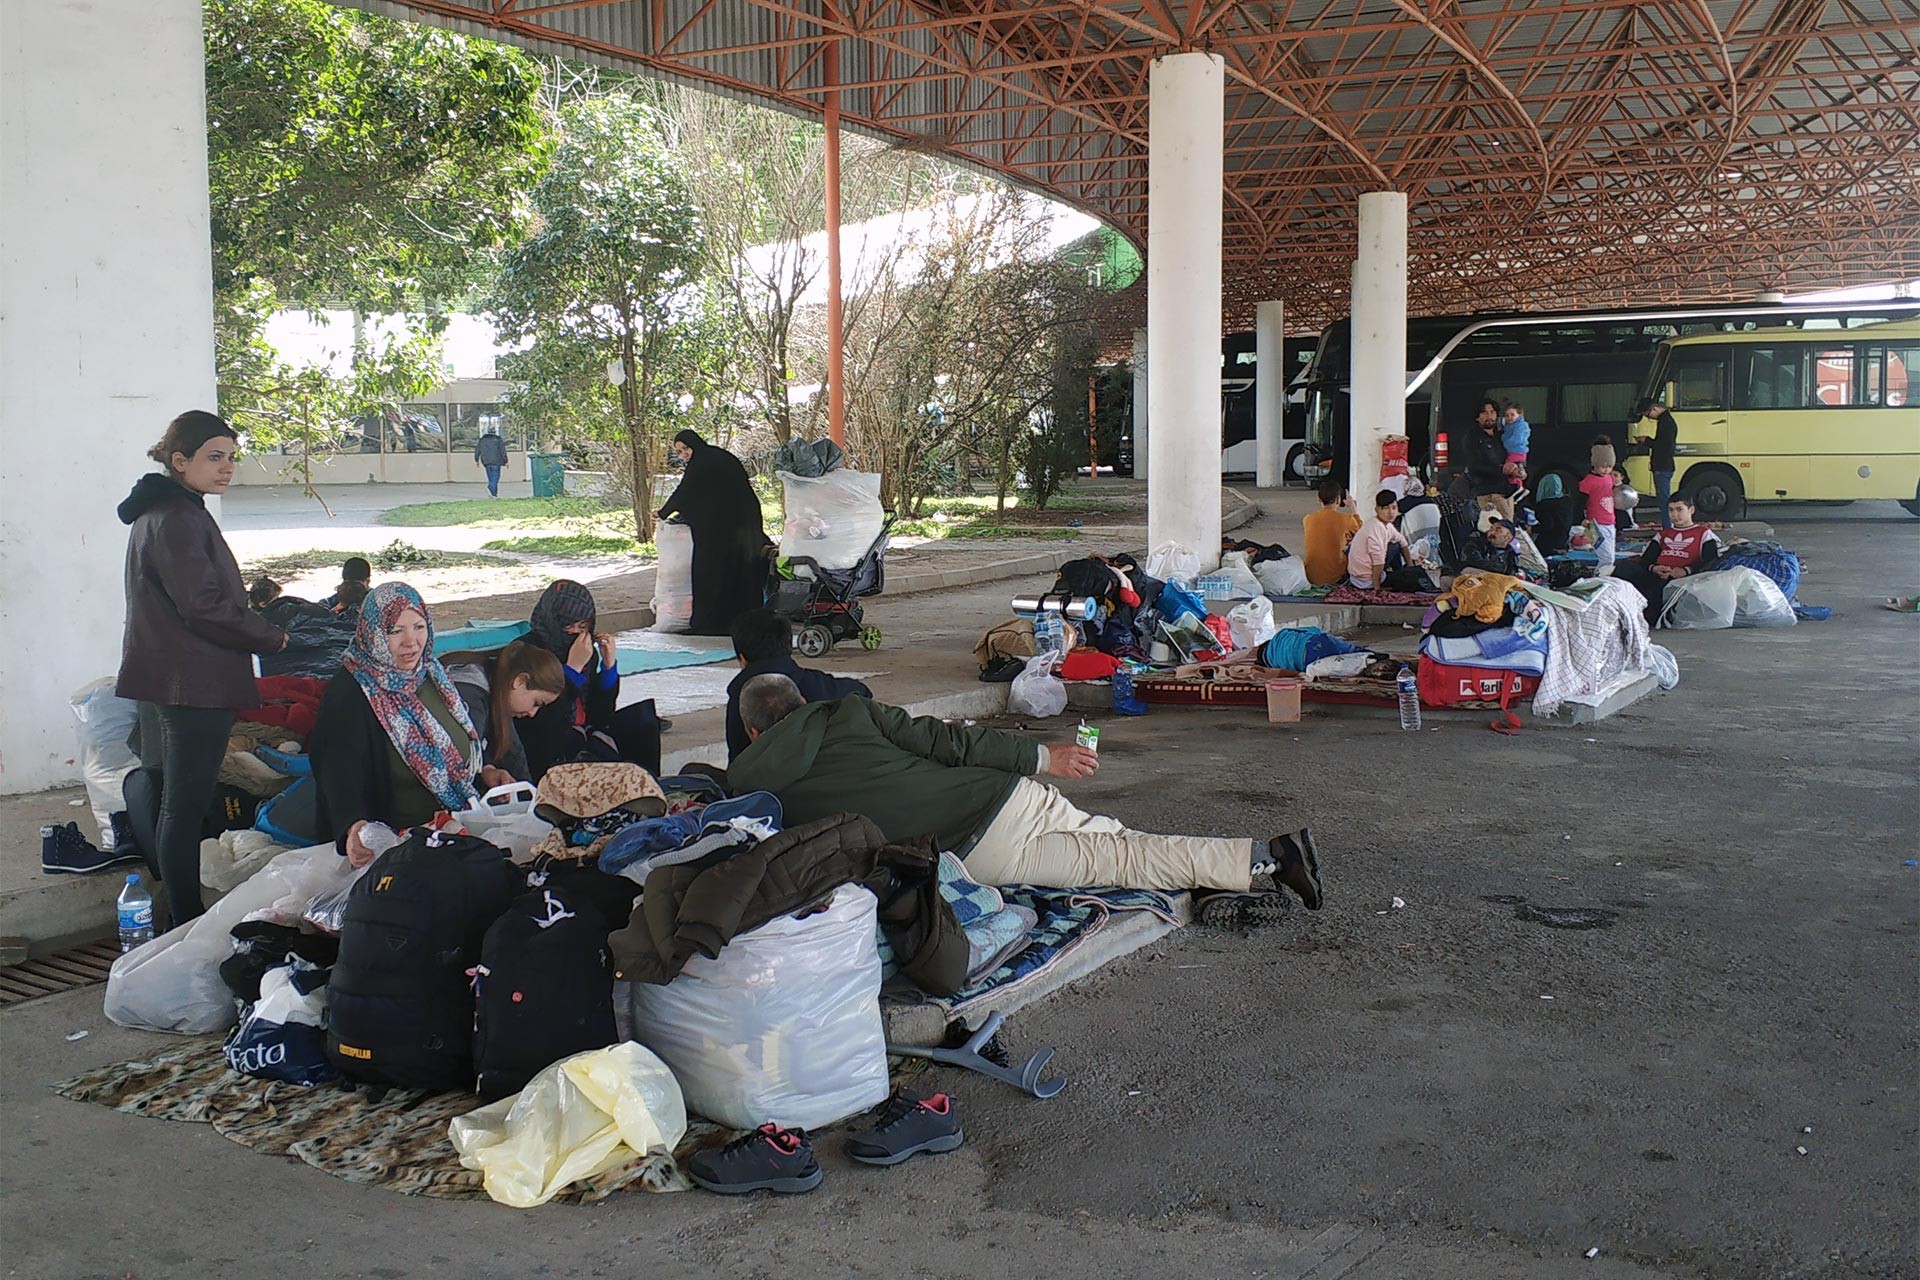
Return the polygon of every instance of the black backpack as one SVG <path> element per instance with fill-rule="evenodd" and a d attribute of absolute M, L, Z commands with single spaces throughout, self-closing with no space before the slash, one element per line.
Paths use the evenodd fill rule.
<path fill-rule="evenodd" d="M 472 836 L 417 832 L 380 856 L 353 884 L 344 916 L 339 953 L 329 981 L 328 1057 L 344 1078 L 375 1084 L 438 1090 L 471 1089 L 474 995 L 468 972 L 478 961 L 485 932 L 525 887 L 524 877 L 500 849 Z"/>
<path fill-rule="evenodd" d="M 477 974 L 473 1053 L 480 1096 L 488 1102 L 518 1092 L 543 1068 L 573 1054 L 610 1045 L 618 1039 L 613 1009 L 611 959 L 607 944 L 609 922 L 587 894 L 562 886 L 551 885 L 526 892 L 487 930 Z"/>

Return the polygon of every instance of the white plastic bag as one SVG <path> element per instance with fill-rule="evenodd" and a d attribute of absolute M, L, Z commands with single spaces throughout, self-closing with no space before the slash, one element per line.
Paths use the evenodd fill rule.
<path fill-rule="evenodd" d="M 120 1025 L 142 1029 L 198 1034 L 222 1031 L 234 1025 L 238 1014 L 234 997 L 219 977 L 218 966 L 232 951 L 231 929 L 251 914 L 271 910 L 277 903 L 298 898 L 288 922 L 297 919 L 307 900 L 350 877 L 352 869 L 331 843 L 285 852 L 197 918 L 119 957 L 112 966 L 104 997 L 105 1016 Z"/>
<path fill-rule="evenodd" d="M 1790 602 L 1774 580 L 1756 569 L 1745 566 L 1737 566 L 1729 569 L 1714 570 L 1710 576 L 1729 576 L 1737 578 L 1735 627 L 1783 627 L 1796 625 L 1797 619 Z"/>
<path fill-rule="evenodd" d="M 655 539 L 657 562 L 654 594 L 651 605 L 656 617 L 651 629 L 657 632 L 684 632 L 689 629 L 693 607 L 693 534 L 686 525 L 661 520 L 656 526 Z"/>
<path fill-rule="evenodd" d="M 692 1112 L 733 1128 L 750 1129 L 766 1123 L 813 1129 L 858 1113 L 884 1100 L 889 1091 L 884 1032 L 878 1003 L 882 974 L 876 939 L 877 904 L 872 892 L 851 883 L 837 889 L 826 911 L 801 919 L 783 917 L 729 942 L 713 960 L 696 954 L 668 985 L 632 983 L 632 1034 L 671 1066 Z"/>
<path fill-rule="evenodd" d="M 574 1182 L 629 1163 L 657 1148 L 671 1152 L 687 1131 L 687 1112 L 681 1089 L 665 1063 L 642 1045 L 627 1042 L 578 1054 L 542 1069 L 521 1092 L 451 1120 L 448 1132 L 465 1168 L 481 1172 L 487 1194 L 497 1202 L 522 1209 L 542 1205 Z"/>
<path fill-rule="evenodd" d="M 282 853 L 287 852 L 288 847 L 277 842 L 269 834 L 250 828 L 225 831 L 219 837 L 203 839 L 201 843 L 200 876 L 202 885 L 219 893 L 226 893 L 249 878 Z"/>
<path fill-rule="evenodd" d="M 1013 678 L 1008 693 L 1008 709 L 1010 713 L 1040 718 L 1055 716 L 1064 711 L 1067 705 L 1067 690 L 1057 674 L 1063 655 L 1054 651 L 1027 660 L 1022 670 Z"/>
<path fill-rule="evenodd" d="M 844 570 L 854 568 L 879 536 L 886 517 L 880 498 L 881 475 L 840 469 L 815 478 L 777 471 L 782 484 L 785 517 L 779 550 L 784 557 L 811 557 L 823 569 Z"/>
<path fill-rule="evenodd" d="M 1203 576 L 1205 580 L 1214 585 L 1201 594 L 1210 599 L 1228 599 L 1245 600 L 1264 596 L 1264 587 L 1249 563 L 1246 552 L 1227 552 L 1222 556 L 1219 568 Z M 1223 593 L 1219 589 L 1218 584 L 1224 581 L 1229 588 Z"/>
<path fill-rule="evenodd" d="M 1228 614 L 1229 627 L 1235 650 L 1244 650 L 1263 645 L 1278 632 L 1271 602 L 1264 596 L 1258 596 L 1234 607 Z"/>
<path fill-rule="evenodd" d="M 453 815 L 469 834 L 509 852 L 517 861 L 531 859 L 533 848 L 553 830 L 553 825 L 535 815 L 537 793 L 532 783 L 514 782 L 490 789 L 475 808 L 460 811 Z"/>
<path fill-rule="evenodd" d="M 1769 627 L 1795 625 L 1793 609 L 1775 582 L 1752 568 L 1741 566 L 1692 575 L 1667 583 L 1660 623 L 1671 629 L 1717 629 L 1752 626 Z"/>
<path fill-rule="evenodd" d="M 1296 595 L 1310 587 L 1303 561 L 1297 556 L 1290 556 L 1277 560 L 1271 560 L 1255 565 L 1253 570 L 1266 596 L 1275 598 Z"/>
<path fill-rule="evenodd" d="M 1197 553 L 1177 543 L 1169 541 L 1154 549 L 1147 559 L 1145 570 L 1148 576 L 1164 581 L 1174 581 L 1190 585 L 1200 572 L 1200 562 Z"/>
<path fill-rule="evenodd" d="M 1679 669 L 1676 657 L 1671 651 L 1663 646 L 1655 644 L 1649 646 L 1649 661 L 1663 690 L 1670 690 L 1679 684 Z"/>
<path fill-rule="evenodd" d="M 138 719 L 138 703 L 114 694 L 115 678 L 106 677 L 89 684 L 71 696 L 70 705 L 78 724 L 80 762 L 91 811 L 98 828 L 103 848 L 112 848 L 115 842 L 109 815 L 126 810 L 122 786 L 126 777 L 139 763 L 127 741 Z"/>
<path fill-rule="evenodd" d="M 261 978 L 259 999 L 251 1006 L 223 1047 L 229 1068 L 236 1073 L 310 1087 L 333 1080 L 336 1074 L 326 1055 L 326 974 L 317 966 L 292 956 L 288 963 L 271 968 Z"/>

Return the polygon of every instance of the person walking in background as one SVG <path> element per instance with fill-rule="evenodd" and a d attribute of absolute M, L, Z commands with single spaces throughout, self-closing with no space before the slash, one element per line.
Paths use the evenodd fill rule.
<path fill-rule="evenodd" d="M 474 460 L 484 468 L 490 495 L 495 498 L 499 498 L 499 482 L 502 471 L 507 462 L 507 448 L 497 426 L 488 424 L 474 447 Z"/>
<path fill-rule="evenodd" d="M 759 500 L 740 461 L 733 454 L 710 444 L 692 430 L 683 430 L 674 438 L 673 451 L 686 465 L 684 478 L 657 513 L 662 519 L 680 517 L 693 533 L 693 604 L 689 632 L 701 635 L 728 635 L 736 617 L 765 603 L 766 548 L 769 544 L 764 531 Z"/>
<path fill-rule="evenodd" d="M 1664 528 L 1672 528 L 1671 515 L 1672 480 L 1674 475 L 1678 428 L 1669 406 L 1657 398 L 1641 400 L 1638 410 L 1639 416 L 1655 423 L 1654 435 L 1637 438 L 1636 443 L 1650 446 L 1650 468 L 1655 486 L 1657 502 Z"/>
<path fill-rule="evenodd" d="M 126 622 L 116 694 L 140 702 L 138 751 L 142 764 L 162 773 L 161 803 L 152 853 L 169 924 L 177 926 L 201 915 L 200 841 L 237 711 L 260 704 L 249 655 L 279 653 L 288 643 L 287 633 L 249 608 L 247 590 L 234 556 L 203 498 L 224 493 L 232 480 L 238 448 L 233 428 L 213 413 L 192 410 L 175 417 L 149 455 L 163 470 L 142 476 L 116 511 L 130 528 L 125 569 Z"/>

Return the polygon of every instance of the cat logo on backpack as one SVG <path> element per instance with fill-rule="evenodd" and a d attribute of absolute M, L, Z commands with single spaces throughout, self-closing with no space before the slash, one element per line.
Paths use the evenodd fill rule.
<path fill-rule="evenodd" d="M 362 1060 L 371 1060 L 373 1055 L 371 1050 L 349 1045 L 344 1043 L 337 1043 L 335 1047 L 340 1054 L 349 1057 Z"/>
<path fill-rule="evenodd" d="M 392 885 L 395 878 L 391 875 L 383 875 L 375 885 L 373 891 L 377 893 L 387 891 Z"/>

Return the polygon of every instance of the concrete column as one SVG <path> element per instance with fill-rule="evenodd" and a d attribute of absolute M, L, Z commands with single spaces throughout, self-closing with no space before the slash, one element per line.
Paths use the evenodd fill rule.
<path fill-rule="evenodd" d="M 1217 565 L 1221 522 L 1221 402 L 1220 389 L 1224 104 L 1224 61 L 1216 55 L 1183 52 L 1155 59 L 1150 69 L 1147 278 L 1149 345 L 1154 372 L 1148 387 L 1149 445 L 1149 548 L 1172 540 L 1198 553 L 1203 568 Z"/>
<path fill-rule="evenodd" d="M 143 455 L 174 415 L 188 408 L 215 409 L 203 42 L 200 0 L 153 0 L 137 5 L 28 2 L 0 4 L 0 353 L 0 703 L 0 793 L 16 794 L 70 781 L 78 776 L 76 732 L 67 699 L 82 684 L 116 673 L 123 639 L 125 530 L 113 510 L 138 475 L 152 466 Z"/>
<path fill-rule="evenodd" d="M 1358 253 L 1354 269 L 1351 302 L 1351 415 L 1349 484 L 1359 510 L 1370 510 L 1371 495 L 1379 489 L 1383 437 L 1405 431 L 1407 271 L 1407 196 L 1399 192 L 1374 192 L 1361 194 L 1358 209 Z"/>
<path fill-rule="evenodd" d="M 1256 485 L 1261 488 L 1277 488 L 1283 484 L 1286 447 L 1284 434 L 1287 370 L 1284 353 L 1284 309 L 1281 301 L 1262 301 L 1256 306 Z"/>
<path fill-rule="evenodd" d="M 1136 329 L 1133 334 L 1132 384 L 1133 476 L 1136 480 L 1147 480 L 1149 476 L 1149 463 L 1147 455 L 1148 429 L 1148 342 L 1146 329 Z"/>

